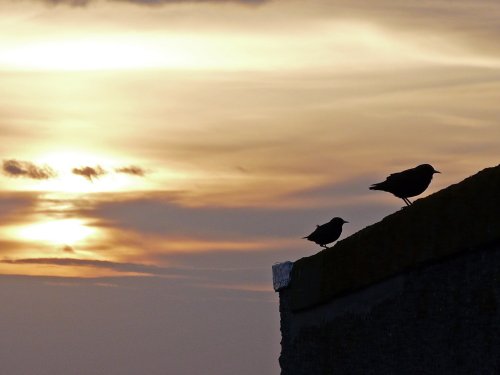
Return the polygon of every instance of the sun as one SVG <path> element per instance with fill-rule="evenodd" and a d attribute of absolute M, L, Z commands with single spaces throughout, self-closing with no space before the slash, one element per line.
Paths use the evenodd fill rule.
<path fill-rule="evenodd" d="M 45 221 L 29 224 L 19 227 L 16 231 L 16 237 L 24 240 L 33 241 L 39 241 L 56 245 L 67 245 L 72 246 L 96 233 L 96 230 L 90 226 L 82 219 L 70 218 L 72 219 L 65 219 Z"/>
<path fill-rule="evenodd" d="M 11 49 L 8 54 L 0 59 L 4 64 L 23 69 L 53 70 L 60 71 L 75 71 L 127 69 L 140 69 L 152 67 L 157 64 L 156 50 L 132 38 L 126 40 L 111 37 L 105 38 L 94 37 L 69 40 L 55 40 L 41 41 L 34 44 L 24 44 Z"/>

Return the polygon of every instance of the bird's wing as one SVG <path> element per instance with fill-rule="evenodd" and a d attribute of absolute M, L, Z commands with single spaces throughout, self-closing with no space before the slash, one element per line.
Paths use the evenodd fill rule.
<path fill-rule="evenodd" d="M 390 183 L 402 181 L 403 180 L 407 180 L 413 178 L 415 174 L 415 168 L 411 168 L 413 169 L 408 169 L 403 171 L 391 174 L 386 178 L 386 182 L 390 182 Z"/>
<path fill-rule="evenodd" d="M 307 235 L 301 238 L 309 239 L 315 236 L 315 235 L 317 231 L 317 227 L 315 230 L 308 235 Z"/>
<path fill-rule="evenodd" d="M 307 238 L 309 239 L 314 238 L 319 235 L 324 231 L 324 226 L 325 224 L 321 225 L 316 225 L 316 228 L 312 233 L 305 237 L 303 238 Z"/>

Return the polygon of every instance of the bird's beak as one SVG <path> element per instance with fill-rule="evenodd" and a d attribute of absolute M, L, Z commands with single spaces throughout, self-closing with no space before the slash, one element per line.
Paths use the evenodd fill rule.
<path fill-rule="evenodd" d="M 434 173 L 442 173 L 440 171 L 434 170 Z"/>
<path fill-rule="evenodd" d="M 349 223 L 349 222 L 344 220 L 343 223 Z"/>

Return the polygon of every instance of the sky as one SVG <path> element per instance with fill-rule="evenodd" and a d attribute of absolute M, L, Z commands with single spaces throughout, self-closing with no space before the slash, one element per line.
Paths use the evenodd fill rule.
<path fill-rule="evenodd" d="M 426 1 L 404 0 L 198 0 L 0 0 L 0 235 L 0 315 L 0 363 L 7 374 L 182 375 L 277 374 L 280 345 L 278 296 L 272 290 L 271 265 L 312 255 L 321 249 L 301 238 L 336 215 L 347 220 L 341 239 L 402 208 L 403 202 L 389 194 L 367 190 L 372 183 L 382 181 L 388 174 L 428 162 L 440 171 L 422 197 L 460 181 L 482 169 L 499 163 L 500 135 L 500 24 L 500 4 L 491 0 Z"/>

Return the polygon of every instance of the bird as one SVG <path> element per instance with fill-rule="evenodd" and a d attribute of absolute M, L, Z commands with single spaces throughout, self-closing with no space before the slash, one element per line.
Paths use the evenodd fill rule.
<path fill-rule="evenodd" d="M 317 244 L 326 249 L 329 249 L 326 245 L 335 241 L 340 237 L 342 230 L 343 223 L 349 223 L 343 219 L 339 217 L 334 217 L 327 223 L 321 225 L 317 225 L 315 230 L 307 236 L 303 237 L 303 238 L 316 243 Z"/>
<path fill-rule="evenodd" d="M 407 198 L 419 195 L 425 191 L 429 185 L 435 173 L 442 173 L 434 169 L 434 167 L 429 164 L 421 164 L 414 168 L 408 169 L 401 172 L 390 174 L 385 181 L 371 185 L 369 189 L 372 190 L 376 190 L 385 191 L 391 193 L 397 197 L 403 199 L 407 206 L 409 206 L 413 203 Z"/>

